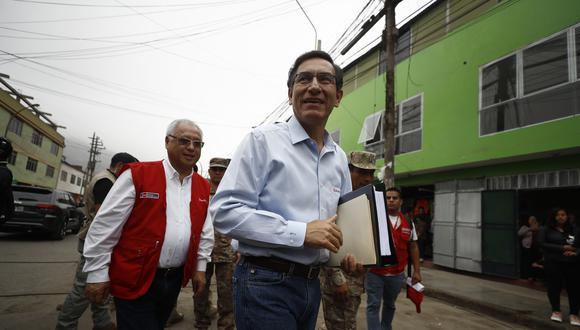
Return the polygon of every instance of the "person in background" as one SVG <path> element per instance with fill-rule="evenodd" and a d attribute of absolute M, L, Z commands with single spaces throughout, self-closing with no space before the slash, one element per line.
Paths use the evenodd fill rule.
<path fill-rule="evenodd" d="M 532 268 L 532 264 L 536 259 L 534 256 L 534 237 L 537 237 L 537 233 L 539 229 L 539 224 L 535 216 L 528 216 L 526 223 L 523 224 L 518 231 L 518 235 L 520 239 L 521 245 L 521 258 L 522 262 L 521 273 L 522 278 L 527 278 L 531 283 L 534 279 Z"/>
<path fill-rule="evenodd" d="M 366 280 L 367 302 L 367 329 L 372 330 L 388 330 L 392 329 L 392 323 L 395 312 L 395 302 L 405 282 L 405 270 L 410 256 L 413 265 L 412 280 L 412 285 L 421 281 L 419 254 L 419 250 L 417 242 L 417 234 L 410 222 L 401 212 L 401 207 L 403 203 L 402 195 L 399 189 L 393 187 L 386 190 L 387 209 L 389 221 L 392 229 L 393 237 L 398 262 L 395 266 L 370 268 Z M 380 316 L 379 314 L 382 300 L 382 312 Z"/>
<path fill-rule="evenodd" d="M 326 328 L 329 330 L 348 329 L 356 330 L 357 327 L 356 318 L 362 295 L 364 288 L 365 273 L 350 275 L 338 268 L 323 267 L 321 272 L 322 294 L 322 299 Z M 373 182 L 374 174 L 376 167 L 376 156 L 374 153 L 362 151 L 354 151 L 349 154 L 349 169 L 353 191 L 361 188 Z"/>
<path fill-rule="evenodd" d="M 559 323 L 563 321 L 560 305 L 560 295 L 563 284 L 565 286 L 568 296 L 570 311 L 569 321 L 572 326 L 580 326 L 580 320 L 578 316 L 580 299 L 580 258 L 578 255 L 577 229 L 573 228 L 568 219 L 568 212 L 564 209 L 558 208 L 549 219 L 545 227 L 540 230 L 538 237 L 539 243 L 543 250 L 544 254 L 544 269 L 546 278 L 548 298 L 552 309 L 551 320 Z"/>
<path fill-rule="evenodd" d="M 165 137 L 167 159 L 153 162 L 132 163 L 119 177 L 101 206 L 87 234 L 84 251 L 86 262 L 84 269 L 88 274 L 85 292 L 91 302 L 100 303 L 106 299 L 110 292 L 114 297 L 116 309 L 117 323 L 120 329 L 163 329 L 170 314 L 176 303 L 181 287 L 187 285 L 191 279 L 194 294 L 200 294 L 205 287 L 205 271 L 213 245 L 213 226 L 207 215 L 210 187 L 207 181 L 192 170 L 199 158 L 204 144 L 202 130 L 193 122 L 186 119 L 178 119 L 169 124 Z"/>
<path fill-rule="evenodd" d="M 64 303 L 56 308 L 60 310 L 57 320 L 56 329 L 77 329 L 79 319 L 90 304 L 91 307 L 94 329 L 115 329 L 116 327 L 110 316 L 107 303 L 101 304 L 90 303 L 86 297 L 84 292 L 86 284 L 87 275 L 83 270 L 85 260 L 83 252 L 86 235 L 93 220 L 96 214 L 124 166 L 129 163 L 138 162 L 136 158 L 127 153 L 117 153 L 112 157 L 109 168 L 94 175 L 85 188 L 84 198 L 85 204 L 85 213 L 87 217 L 87 222 L 78 234 L 78 242 L 77 249 L 80 254 L 80 259 L 76 269 L 75 276 L 72 289 L 65 299 Z"/>
<path fill-rule="evenodd" d="M 236 259 L 236 255 L 231 245 L 231 238 L 214 231 L 214 247 L 212 251 L 212 261 L 207 265 L 206 276 L 206 288 L 203 293 L 194 297 L 195 329 L 207 330 L 211 324 L 211 303 L 209 297 L 211 280 L 215 271 L 218 300 L 218 313 L 219 317 L 217 323 L 217 330 L 229 330 L 234 329 L 233 298 L 233 291 L 232 282 L 234 263 Z M 222 158 L 211 158 L 209 166 L 210 198 L 212 198 L 216 191 L 230 162 L 230 159 Z"/>
<path fill-rule="evenodd" d="M 7 139 L 3 137 L 0 137 L 0 226 L 6 221 L 11 218 L 14 212 L 14 199 L 11 186 L 12 186 L 13 177 L 12 173 L 7 166 L 7 159 L 12 154 L 13 148 L 11 142 Z"/>
<path fill-rule="evenodd" d="M 420 255 L 420 261 L 423 262 L 423 260 L 426 256 L 426 251 L 429 238 L 429 230 L 430 222 L 423 206 L 418 208 L 418 213 L 413 220 L 417 234 L 418 238 L 418 244 Z"/>

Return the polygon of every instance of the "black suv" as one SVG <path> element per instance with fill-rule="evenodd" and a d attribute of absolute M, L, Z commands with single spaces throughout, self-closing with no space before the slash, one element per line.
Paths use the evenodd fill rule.
<path fill-rule="evenodd" d="M 16 185 L 12 186 L 14 197 L 15 211 L 13 217 L 0 226 L 0 231 L 38 231 L 47 233 L 51 239 L 60 240 L 64 238 L 69 229 L 74 233 L 78 232 L 84 223 L 85 217 L 74 201 L 70 193 L 58 190 L 54 190 L 46 188 Z"/>

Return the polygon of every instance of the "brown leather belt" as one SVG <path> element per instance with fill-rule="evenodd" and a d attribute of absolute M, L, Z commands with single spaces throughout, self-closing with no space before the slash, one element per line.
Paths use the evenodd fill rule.
<path fill-rule="evenodd" d="M 244 256 L 243 259 L 244 261 L 254 265 L 278 272 L 302 277 L 309 279 L 317 278 L 320 271 L 320 266 L 309 266 L 298 263 L 288 261 L 283 259 L 272 257 L 264 257 L 248 256 Z"/>

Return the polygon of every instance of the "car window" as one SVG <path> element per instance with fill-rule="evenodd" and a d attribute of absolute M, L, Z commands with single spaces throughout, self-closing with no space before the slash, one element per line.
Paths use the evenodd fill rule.
<path fill-rule="evenodd" d="M 52 192 L 46 190 L 34 191 L 29 191 L 13 190 L 14 199 L 17 201 L 25 201 L 46 202 L 50 202 L 51 200 Z"/>

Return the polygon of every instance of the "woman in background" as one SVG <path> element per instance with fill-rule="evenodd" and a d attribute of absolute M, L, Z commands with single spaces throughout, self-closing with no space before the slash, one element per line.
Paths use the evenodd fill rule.
<path fill-rule="evenodd" d="M 535 216 L 529 216 L 526 223 L 521 226 L 518 233 L 521 243 L 522 269 L 522 277 L 527 279 L 531 282 L 535 279 L 532 271 L 532 263 L 538 259 L 535 255 L 534 250 L 535 243 L 534 240 L 539 229 L 539 225 L 537 220 Z"/>
<path fill-rule="evenodd" d="M 577 251 L 574 234 L 574 230 L 568 219 L 568 214 L 566 210 L 559 208 L 540 231 L 538 238 L 540 245 L 544 252 L 544 267 L 546 278 L 548 292 L 548 296 L 552 309 L 551 320 L 557 322 L 562 322 L 562 314 L 560 308 L 560 293 L 562 288 L 562 284 L 565 284 L 568 296 L 570 309 L 570 324 L 574 326 L 580 326 L 580 320 L 578 316 L 579 309 L 580 281 L 580 260 Z"/>

